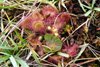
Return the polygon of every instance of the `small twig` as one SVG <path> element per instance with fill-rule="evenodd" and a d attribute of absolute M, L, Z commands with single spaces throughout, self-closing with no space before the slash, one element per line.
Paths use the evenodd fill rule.
<path fill-rule="evenodd" d="M 73 65 L 71 63 L 77 61 L 88 60 L 93 60 L 94 59 L 94 61 L 100 59 L 100 57 L 96 58 L 85 58 L 77 59 L 70 61 L 70 63 L 68 63 L 67 62 L 66 67 L 69 65 Z M 80 64 L 79 64 L 77 65 L 82 65 Z M 75 65 L 75 64 L 74 63 L 74 65 Z"/>
<path fill-rule="evenodd" d="M 78 65 L 82 65 L 88 63 L 98 60 L 98 58 L 94 58 L 96 59 L 92 59 L 84 62 L 78 63 Z M 99 59 L 100 59 L 100 58 L 99 57 Z"/>
<path fill-rule="evenodd" d="M 94 52 L 90 46 L 87 47 L 91 50 L 90 51 L 94 54 L 94 56 L 98 58 L 98 55 L 97 57 L 95 50 Z M 100 59 L 97 60 L 100 62 Z"/>
<path fill-rule="evenodd" d="M 40 58 L 40 60 L 49 64 L 55 67 L 59 67 L 57 65 L 52 63 L 45 60 L 41 60 Z"/>

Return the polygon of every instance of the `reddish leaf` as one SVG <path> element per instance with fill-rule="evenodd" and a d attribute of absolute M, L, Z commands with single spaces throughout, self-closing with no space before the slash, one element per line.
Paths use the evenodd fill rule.
<path fill-rule="evenodd" d="M 39 10 L 34 11 L 32 14 L 33 19 L 38 20 L 43 20 L 44 18 L 42 15 L 41 13 L 40 15 L 41 9 L 37 9 Z"/>
<path fill-rule="evenodd" d="M 63 45 L 64 49 L 63 49 L 60 51 L 68 54 L 69 54 L 70 57 L 73 57 L 77 52 L 78 44 L 75 44 L 72 46 Z"/>
<path fill-rule="evenodd" d="M 62 21 L 67 23 L 68 24 L 70 20 L 70 18 L 71 18 L 69 13 L 62 13 L 60 17 Z"/>
<path fill-rule="evenodd" d="M 46 31 L 44 21 L 36 20 L 38 21 L 34 21 L 32 25 L 32 27 L 34 31 L 34 32 L 38 32 L 45 33 Z"/>
<path fill-rule="evenodd" d="M 97 28 L 97 30 L 100 30 L 100 28 Z"/>
<path fill-rule="evenodd" d="M 23 29 L 24 28 L 31 30 L 32 30 L 32 25 L 34 21 L 31 16 L 29 17 L 22 22 Z M 25 16 L 25 18 L 26 18 L 26 17 Z"/>
<path fill-rule="evenodd" d="M 49 16 L 53 16 L 57 14 L 56 8 L 55 10 L 52 6 L 47 5 L 49 6 L 47 6 L 43 7 L 42 12 L 43 12 L 43 16 L 46 18 Z"/>

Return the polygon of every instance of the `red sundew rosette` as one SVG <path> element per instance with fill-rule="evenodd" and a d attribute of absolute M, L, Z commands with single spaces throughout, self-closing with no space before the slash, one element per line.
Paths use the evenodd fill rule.
<path fill-rule="evenodd" d="M 63 47 L 60 51 L 69 55 L 69 57 L 73 57 L 77 54 L 78 44 L 73 44 L 71 47 L 70 45 L 68 46 L 63 44 L 64 49 Z"/>
<path fill-rule="evenodd" d="M 44 21 L 38 20 L 37 20 L 33 22 L 32 27 L 34 32 L 46 33 L 46 30 Z"/>
<path fill-rule="evenodd" d="M 41 13 L 41 9 L 38 9 L 32 13 L 32 18 L 35 20 L 44 20 L 44 18 L 42 14 Z"/>
<path fill-rule="evenodd" d="M 30 15 L 29 17 L 25 17 L 25 18 L 24 20 L 23 18 L 22 27 L 26 29 L 33 30 L 32 27 L 32 25 L 34 21 L 32 17 Z"/>
<path fill-rule="evenodd" d="M 49 5 L 45 6 L 42 8 L 42 11 L 44 18 L 48 18 L 47 17 L 56 15 L 57 13 L 56 9 Z"/>

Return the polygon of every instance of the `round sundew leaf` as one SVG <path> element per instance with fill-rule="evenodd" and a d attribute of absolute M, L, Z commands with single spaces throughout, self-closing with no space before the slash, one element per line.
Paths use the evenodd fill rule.
<path fill-rule="evenodd" d="M 41 9 L 38 9 L 32 13 L 32 18 L 36 20 L 39 19 L 39 20 L 43 20 L 45 18 L 41 15 L 43 14 L 40 14 Z"/>
<path fill-rule="evenodd" d="M 43 6 L 42 12 L 44 17 L 47 18 L 49 16 L 53 16 L 57 14 L 57 13 L 56 9 L 49 5 L 48 5 L 44 7 Z"/>
<path fill-rule="evenodd" d="M 62 43 L 60 39 L 52 34 L 46 34 L 44 37 L 46 41 L 48 47 L 50 47 L 51 51 L 54 52 L 59 51 L 61 49 L 62 45 Z M 46 52 L 48 52 L 47 50 Z"/>
<path fill-rule="evenodd" d="M 67 23 L 68 24 L 70 20 L 70 18 L 71 18 L 69 13 L 62 13 L 60 17 L 60 18 L 62 21 Z"/>
<path fill-rule="evenodd" d="M 43 32 L 41 33 L 45 32 L 45 26 L 44 21 L 38 20 L 37 20 L 33 22 L 32 27 L 35 32 Z"/>
<path fill-rule="evenodd" d="M 23 18 L 24 22 L 23 20 L 22 22 L 23 29 L 24 28 L 31 30 L 32 30 L 32 25 L 34 21 L 31 16 L 27 18 L 26 16 L 24 20 Z"/>

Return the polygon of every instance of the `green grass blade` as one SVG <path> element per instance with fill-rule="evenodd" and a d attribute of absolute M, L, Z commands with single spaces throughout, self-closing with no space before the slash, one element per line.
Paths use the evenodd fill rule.
<path fill-rule="evenodd" d="M 95 0 L 92 0 L 92 8 L 94 8 Z"/>
<path fill-rule="evenodd" d="M 20 58 L 16 58 L 16 60 L 21 66 L 22 67 L 29 67 L 27 63 L 21 59 Z"/>
<path fill-rule="evenodd" d="M 90 16 L 88 15 L 92 13 L 92 10 L 87 11 L 84 15 L 84 16 L 88 17 L 86 16 Z"/>
<path fill-rule="evenodd" d="M 86 12 L 85 7 L 84 9 L 83 5 L 80 0 L 77 1 L 79 2 L 80 6 L 84 12 Z"/>
<path fill-rule="evenodd" d="M 96 7 L 95 6 L 94 10 L 99 11 L 100 11 L 100 8 Z"/>
<path fill-rule="evenodd" d="M 6 39 L 3 43 L 3 45 L 2 42 L 0 39 L 0 47 L 1 45 L 2 44 L 2 46 L 5 46 L 7 44 Z"/>
<path fill-rule="evenodd" d="M 92 9 L 93 8 L 83 4 L 84 7 L 88 9 Z"/>
<path fill-rule="evenodd" d="M 25 49 L 23 48 L 27 45 L 22 44 L 21 43 L 22 47 L 17 53 L 15 56 L 18 57 L 22 49 Z M 19 45 L 18 44 L 18 46 L 19 46 Z"/>
<path fill-rule="evenodd" d="M 37 56 L 38 54 L 33 50 L 31 50 L 34 58 L 37 63 L 41 63 L 40 62 Z M 38 65 L 38 67 L 43 67 L 39 65 Z"/>
<path fill-rule="evenodd" d="M 18 66 L 14 57 L 11 55 L 10 60 L 13 66 L 14 67 L 18 67 Z"/>
<path fill-rule="evenodd" d="M 26 1 L 22 3 L 17 4 L 10 6 L 5 6 L 7 7 L 0 6 L 0 9 L 7 9 L 16 7 L 20 5 L 33 2 L 35 0 L 31 1 Z"/>
<path fill-rule="evenodd" d="M 33 51 L 33 56 L 36 62 L 39 63 L 40 63 L 40 62 L 38 58 L 34 52 Z"/>
<path fill-rule="evenodd" d="M 14 54 L 13 53 L 13 52 L 10 51 L 12 50 L 4 49 L 4 52 L 9 54 L 10 55 Z"/>
<path fill-rule="evenodd" d="M 17 44 L 14 42 L 12 38 L 8 37 L 12 43 L 15 47 L 15 50 L 18 50 Z"/>
<path fill-rule="evenodd" d="M 4 49 L 15 50 L 11 47 L 5 46 L 0 46 L 0 49 Z"/>
<path fill-rule="evenodd" d="M 0 54 L 1 54 L 5 55 L 10 56 L 10 54 L 4 52 L 0 52 Z"/>
<path fill-rule="evenodd" d="M 28 3 L 34 2 L 36 0 L 29 0 L 31 1 L 26 1 L 22 3 L 17 4 L 10 6 L 5 6 L 7 7 L 0 6 L 0 9 L 7 9 L 16 7 L 20 5 L 22 5 Z M 38 2 L 44 3 L 48 4 L 52 6 L 56 9 L 56 6 L 50 1 L 45 0 L 41 1 L 43 0 L 38 0 Z"/>
<path fill-rule="evenodd" d="M 25 41 L 24 40 L 21 36 L 17 31 L 16 29 L 15 32 L 17 36 L 18 36 L 21 41 Z"/>
<path fill-rule="evenodd" d="M 33 49 L 33 52 L 36 56 L 40 57 L 39 56 Z"/>
<path fill-rule="evenodd" d="M 55 54 L 53 53 L 51 53 L 47 55 L 40 60 L 44 60 L 51 55 Z"/>
<path fill-rule="evenodd" d="M 57 52 L 58 55 L 69 58 L 69 55 L 61 52 Z"/>

